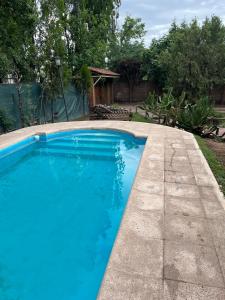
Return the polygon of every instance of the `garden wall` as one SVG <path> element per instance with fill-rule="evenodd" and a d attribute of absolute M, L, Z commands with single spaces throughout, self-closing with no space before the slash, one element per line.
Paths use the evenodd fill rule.
<path fill-rule="evenodd" d="M 143 102 L 147 97 L 149 93 L 155 91 L 153 90 L 157 90 L 157 87 L 150 81 L 141 81 L 140 83 L 133 86 L 133 91 L 130 96 L 130 94 L 129 87 L 126 81 L 122 80 L 119 80 L 114 82 L 114 88 L 113 86 L 114 92 L 114 101 L 119 103 L 124 102 Z"/>
<path fill-rule="evenodd" d="M 160 92 L 156 85 L 154 85 L 154 83 L 150 81 L 142 81 L 139 83 L 133 86 L 133 92 L 131 96 L 130 95 L 129 87 L 126 81 L 120 79 L 116 81 L 115 81 L 113 86 L 114 96 L 114 102 L 122 103 L 126 103 L 133 102 L 133 103 L 142 102 L 146 99 L 149 93 L 155 91 L 155 92 L 160 94 Z M 217 88 L 212 92 L 211 96 L 217 106 L 225 106 L 225 87 L 223 88 Z"/>
<path fill-rule="evenodd" d="M 47 100 L 41 101 L 41 88 L 38 84 L 34 83 L 35 84 L 23 84 L 21 89 L 22 93 L 23 110 L 25 118 L 27 125 L 42 124 L 42 123 L 51 122 L 52 116 L 51 101 Z M 0 84 L 0 109 L 5 111 L 7 115 L 14 125 L 12 129 L 16 129 L 20 128 L 20 118 L 18 100 L 18 96 L 15 84 Z M 72 121 L 82 117 L 88 113 L 88 101 L 86 96 L 83 100 L 80 90 L 79 92 L 72 84 L 65 88 L 65 97 L 68 108 L 69 120 Z M 64 104 L 62 96 L 59 96 L 54 99 L 53 103 L 54 119 L 55 122 L 61 122 L 66 121 L 66 117 Z"/>

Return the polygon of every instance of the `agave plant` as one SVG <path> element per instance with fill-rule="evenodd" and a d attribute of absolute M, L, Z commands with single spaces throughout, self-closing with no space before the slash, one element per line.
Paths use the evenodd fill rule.
<path fill-rule="evenodd" d="M 212 104 L 209 100 L 208 97 L 202 97 L 194 104 L 187 104 L 184 109 L 180 110 L 177 121 L 178 122 L 178 126 L 188 131 L 190 131 L 199 135 L 208 135 L 210 131 L 211 132 L 215 131 L 215 127 L 212 125 L 211 120 L 214 118 L 215 114 Z"/>
<path fill-rule="evenodd" d="M 173 95 L 173 89 L 171 88 L 167 91 L 169 92 L 164 92 L 162 96 L 159 96 L 154 93 L 149 94 L 145 104 L 145 108 L 144 108 L 147 112 L 152 114 L 157 120 L 159 124 L 161 124 L 169 126 L 176 126 L 178 115 L 180 111 L 180 110 L 184 105 L 185 97 L 185 93 L 182 94 L 179 98 L 175 98 Z"/>

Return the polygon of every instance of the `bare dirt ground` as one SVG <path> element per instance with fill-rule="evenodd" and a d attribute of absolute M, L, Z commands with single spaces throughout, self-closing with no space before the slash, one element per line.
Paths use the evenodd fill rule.
<path fill-rule="evenodd" d="M 218 158 L 224 166 L 225 168 L 225 143 L 217 142 L 213 140 L 208 139 L 206 140 L 205 140 L 209 148 L 213 150 L 217 156 Z"/>

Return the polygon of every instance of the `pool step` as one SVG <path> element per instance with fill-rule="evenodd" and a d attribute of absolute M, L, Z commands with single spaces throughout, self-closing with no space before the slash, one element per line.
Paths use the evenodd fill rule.
<path fill-rule="evenodd" d="M 40 148 L 34 151 L 36 152 L 34 153 L 47 156 L 51 156 L 64 157 L 76 159 L 90 159 L 109 160 L 111 161 L 117 159 L 117 157 L 115 153 L 103 152 L 86 150 L 82 150 L 70 151 L 60 148 Z"/>
<path fill-rule="evenodd" d="M 81 152 L 85 151 L 90 152 L 111 153 L 113 154 L 117 152 L 117 149 L 113 147 L 105 147 L 101 145 L 93 145 L 92 147 L 89 145 L 80 145 L 74 144 L 68 145 L 70 144 L 54 143 L 43 143 L 41 146 L 41 148 L 46 149 L 51 149 L 62 150 L 72 152 Z"/>
<path fill-rule="evenodd" d="M 78 138 L 86 138 L 84 139 L 96 138 L 116 140 L 120 140 L 122 139 L 121 136 L 119 136 L 112 134 L 97 133 L 91 134 L 79 133 L 81 134 L 77 134 L 72 137 L 75 138 L 73 137 Z"/>
<path fill-rule="evenodd" d="M 76 144 L 103 144 L 112 145 L 116 145 L 120 144 L 120 140 L 114 139 L 116 140 L 112 140 L 104 138 L 95 138 L 97 137 L 89 138 L 85 138 L 78 136 L 80 137 L 68 138 L 61 138 L 53 140 L 50 140 L 48 143 L 54 144 L 55 143 Z"/>

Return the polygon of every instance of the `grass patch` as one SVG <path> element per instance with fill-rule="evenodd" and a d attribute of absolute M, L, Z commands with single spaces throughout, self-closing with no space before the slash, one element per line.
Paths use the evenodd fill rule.
<path fill-rule="evenodd" d="M 219 160 L 216 154 L 208 147 L 203 138 L 196 136 L 196 139 L 198 143 L 200 148 L 208 162 L 209 165 L 214 175 L 224 194 L 225 196 L 225 168 Z"/>
<path fill-rule="evenodd" d="M 143 122 L 150 123 L 150 120 L 142 115 L 138 113 L 133 113 L 132 116 L 132 121 L 139 122 Z"/>

